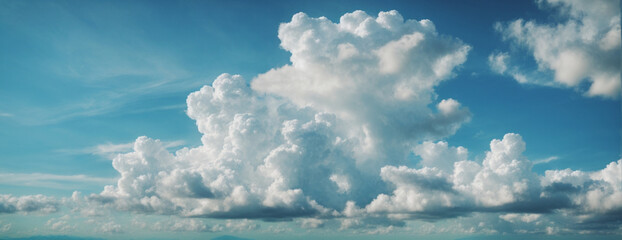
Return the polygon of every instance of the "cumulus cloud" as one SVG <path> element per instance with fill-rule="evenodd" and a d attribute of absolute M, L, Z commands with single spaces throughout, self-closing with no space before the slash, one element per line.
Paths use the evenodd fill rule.
<path fill-rule="evenodd" d="M 520 19 L 507 23 L 499 23 L 494 27 L 503 35 L 503 39 L 530 50 L 538 66 L 538 72 L 552 71 L 552 77 L 536 73 L 525 73 L 517 67 L 510 68 L 506 65 L 509 55 L 503 53 L 489 55 L 489 62 L 493 71 L 501 74 L 506 73 L 513 76 L 518 82 L 579 88 L 583 85 L 590 86 L 585 93 L 588 96 L 598 96 L 612 98 L 617 98 L 620 92 L 621 37 L 620 26 L 620 2 L 616 0 L 580 1 L 564 0 L 543 0 L 538 2 L 541 8 L 551 9 L 559 14 L 559 18 L 564 20 L 555 24 L 542 24 L 532 20 L 527 21 Z"/>
<path fill-rule="evenodd" d="M 369 212 L 382 212 L 406 214 L 411 213 L 416 217 L 424 216 L 435 217 L 446 217 L 451 214 L 458 215 L 463 214 L 465 210 L 488 209 L 488 211 L 511 211 L 511 204 L 532 201 L 538 198 L 539 182 L 537 176 L 531 172 L 531 163 L 521 154 L 525 149 L 525 144 L 520 136 L 516 134 L 506 134 L 502 140 L 493 140 L 490 145 L 490 149 L 481 165 L 477 162 L 466 160 L 466 150 L 462 148 L 448 148 L 446 142 L 431 143 L 427 142 L 417 147 L 416 153 L 422 155 L 424 167 L 420 169 L 409 168 L 405 166 L 397 167 L 389 166 L 382 168 L 381 175 L 384 181 L 392 183 L 395 187 L 392 195 L 381 194 L 365 208 Z M 434 164 L 441 164 L 441 169 L 426 163 L 432 159 L 437 158 L 444 160 Z"/>
<path fill-rule="evenodd" d="M 413 152 L 417 155 L 421 157 L 421 165 L 425 167 L 435 168 L 449 174 L 451 173 L 454 165 L 454 162 L 467 160 L 468 154 L 468 150 L 463 147 L 449 147 L 448 143 L 444 141 L 436 142 L 426 141 L 421 144 L 416 146 Z"/>
<path fill-rule="evenodd" d="M 71 217 L 67 215 L 57 218 L 52 218 L 47 221 L 45 225 L 51 229 L 53 231 L 66 233 L 71 231 L 75 231 L 77 229 L 75 225 L 71 224 L 70 221 Z"/>
<path fill-rule="evenodd" d="M 121 225 L 112 221 L 108 222 L 107 222 L 99 226 L 100 227 L 96 230 L 99 232 L 106 233 L 115 233 L 115 234 L 119 233 L 123 233 L 124 231 Z"/>
<path fill-rule="evenodd" d="M 488 62 L 491 69 L 495 72 L 500 74 L 504 74 L 508 68 L 507 66 L 507 62 L 509 57 L 509 54 L 505 52 L 500 52 L 502 53 L 494 53 L 488 56 Z"/>
<path fill-rule="evenodd" d="M 212 83 L 187 97 L 187 115 L 195 120 L 202 137 L 202 146 L 170 153 L 161 141 L 143 137 L 137 139 L 131 152 L 117 155 L 112 164 L 121 176 L 116 185 L 107 186 L 101 193 L 83 197 L 89 202 L 96 202 L 119 210 L 141 212 L 222 218 L 287 218 L 303 216 L 333 216 L 349 200 L 365 205 L 387 188 L 380 175 L 382 166 L 396 164 L 405 164 L 414 144 L 419 141 L 437 139 L 454 133 L 470 116 L 470 112 L 454 99 L 436 100 L 434 89 L 440 82 L 454 75 L 454 69 L 464 62 L 470 48 L 457 39 L 439 34 L 430 20 L 404 20 L 397 11 L 382 12 L 375 18 L 359 10 L 343 16 L 337 24 L 323 17 L 313 18 L 301 13 L 294 15 L 291 21 L 278 27 L 281 46 L 292 54 L 290 64 L 269 71 L 254 78 L 249 86 L 240 75 L 223 74 Z"/>
<path fill-rule="evenodd" d="M 576 211 L 580 213 L 585 214 L 583 218 L 589 218 L 612 217 L 618 221 L 622 221 L 622 217 L 618 214 L 622 211 L 622 159 L 615 162 L 611 162 L 603 170 L 592 172 L 585 172 L 577 170 L 574 171 L 569 169 L 561 170 L 552 170 L 546 171 L 543 183 L 545 187 L 551 188 L 553 193 L 558 192 L 567 192 L 572 204 L 576 206 Z"/>
<path fill-rule="evenodd" d="M 405 166 L 384 166 L 381 171 L 382 180 L 394 187 L 391 194 L 381 193 L 368 205 L 360 207 L 349 201 L 340 216 L 342 229 L 359 228 L 368 228 L 379 225 L 395 226 L 404 225 L 403 221 L 411 219 L 435 220 L 458 217 L 464 219 L 461 223 L 477 221 L 482 224 L 460 229 L 466 232 L 476 231 L 481 232 L 494 231 L 516 233 L 548 233 L 573 232 L 567 225 L 586 232 L 609 233 L 618 231 L 621 211 L 621 193 L 622 160 L 610 163 L 605 169 L 593 172 L 586 172 L 575 170 L 548 170 L 543 177 L 531 171 L 532 162 L 522 155 L 527 146 L 519 134 L 510 133 L 499 139 L 491 140 L 490 149 L 481 163 L 466 159 L 466 149 L 458 147 L 449 147 L 446 142 L 425 142 L 415 148 L 415 153 L 422 157 L 421 168 L 413 168 Z M 429 164 L 431 159 L 443 159 L 438 163 L 440 167 Z M 475 212 L 485 213 L 478 217 L 463 218 Z"/>
<path fill-rule="evenodd" d="M 283 48 L 291 53 L 291 64 L 280 67 L 259 75 L 251 83 L 252 89 L 259 92 L 272 94 L 286 98 L 299 106 L 309 106 L 316 110 L 335 114 L 337 118 L 348 123 L 348 129 L 342 130 L 347 137 L 361 141 L 356 145 L 357 160 L 378 169 L 382 165 L 374 164 L 374 159 L 399 159 L 410 142 L 426 138 L 437 138 L 454 133 L 459 125 L 470 117 L 469 111 L 459 108 L 447 108 L 440 114 L 434 114 L 434 110 L 441 111 L 442 105 L 437 109 L 428 108 L 435 96 L 434 87 L 444 80 L 453 76 L 455 68 L 465 61 L 470 47 L 459 40 L 437 33 L 434 24 L 428 20 L 404 20 L 397 11 L 382 12 L 375 18 L 359 10 L 342 16 L 337 24 L 325 18 L 311 18 L 303 13 L 296 14 L 289 23 L 282 24 L 279 29 L 279 37 Z"/>
<path fill-rule="evenodd" d="M 200 219 L 172 219 L 164 221 L 159 221 L 149 226 L 150 230 L 157 231 L 185 232 L 212 232 L 217 230 L 217 227 L 213 227 L 206 224 Z M 139 225 L 144 228 L 148 226 L 138 223 L 134 225 Z"/>
<path fill-rule="evenodd" d="M 10 195 L 0 195 L 0 214 L 5 213 L 28 213 L 33 212 L 48 213 L 52 213 L 58 211 L 61 204 L 60 201 L 56 200 L 55 198 L 42 195 L 37 195 L 14 196 Z"/>
<path fill-rule="evenodd" d="M 302 219 L 299 221 L 302 228 L 312 228 L 310 229 L 320 228 L 324 226 L 325 222 L 324 220 L 315 218 L 304 218 L 306 219 Z"/>

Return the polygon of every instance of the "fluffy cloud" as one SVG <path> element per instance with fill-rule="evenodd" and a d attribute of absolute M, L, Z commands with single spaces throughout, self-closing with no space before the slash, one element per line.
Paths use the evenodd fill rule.
<path fill-rule="evenodd" d="M 473 163 L 458 162 L 456 172 L 462 173 L 462 176 L 454 178 L 454 184 L 460 188 L 465 194 L 472 194 L 478 204 L 487 207 L 499 206 L 521 201 L 526 201 L 538 196 L 529 190 L 537 190 L 538 182 L 535 174 L 531 172 L 531 162 L 526 159 L 522 154 L 525 149 L 525 143 L 519 135 L 515 134 L 506 134 L 502 140 L 493 140 L 490 144 L 490 150 L 487 154 L 481 166 Z M 478 172 L 474 175 L 469 175 L 469 173 Z"/>
<path fill-rule="evenodd" d="M 159 221 L 149 226 L 150 230 L 157 231 L 187 232 L 211 232 L 218 229 L 217 228 L 209 226 L 199 219 L 171 219 L 167 221 Z M 136 222 L 135 225 L 138 225 L 140 227 L 145 228 L 148 226 L 144 223 L 140 222 Z"/>
<path fill-rule="evenodd" d="M 459 147 L 449 147 L 446 142 L 425 142 L 416 147 L 414 152 L 422 158 L 421 168 L 386 166 L 381 169 L 381 179 L 394 187 L 391 194 L 381 193 L 368 205 L 359 208 L 354 202 L 348 202 L 341 214 L 341 229 L 366 228 L 379 225 L 404 225 L 403 220 L 416 219 L 433 220 L 466 216 L 476 212 L 485 213 L 474 217 L 465 218 L 460 224 L 476 221 L 482 224 L 464 228 L 464 232 L 478 231 L 483 232 L 494 231 L 514 233 L 571 233 L 577 229 L 588 232 L 603 233 L 616 232 L 619 227 L 621 206 L 622 160 L 610 163 L 605 169 L 593 173 L 574 170 L 547 170 L 544 176 L 539 176 L 531 171 L 532 163 L 522 155 L 527 146 L 519 134 L 510 133 L 499 139 L 491 140 L 490 148 L 481 164 L 466 159 L 466 149 Z M 575 226 L 575 230 L 565 228 L 570 225 Z M 440 161 L 429 165 L 432 159 Z"/>
<path fill-rule="evenodd" d="M 508 67 L 507 66 L 507 62 L 510 54 L 503 52 L 500 53 L 494 53 L 490 55 L 489 54 L 488 61 L 491 69 L 495 72 L 501 74 L 505 73 Z"/>
<path fill-rule="evenodd" d="M 531 163 L 521 154 L 525 149 L 525 144 L 520 136 L 516 134 L 506 134 L 502 140 L 493 140 L 490 145 L 490 149 L 481 165 L 477 162 L 466 160 L 466 149 L 461 147 L 455 148 L 449 148 L 446 142 L 431 143 L 426 142 L 416 148 L 415 152 L 421 156 L 424 167 L 420 169 L 413 169 L 405 166 L 397 167 L 389 166 L 382 168 L 381 175 L 383 180 L 395 186 L 392 196 L 381 194 L 365 208 L 369 212 L 386 212 L 396 214 L 405 214 L 412 213 L 416 217 L 420 215 L 431 217 L 446 217 L 452 214 L 458 215 L 463 214 L 465 210 L 488 209 L 485 211 L 513 211 L 513 204 L 539 200 L 539 181 L 536 175 L 531 172 Z M 431 166 L 438 164 L 440 168 Z M 431 160 L 437 160 L 430 164 Z"/>
<path fill-rule="evenodd" d="M 161 141 L 142 137 L 137 139 L 131 152 L 118 155 L 113 161 L 113 167 L 122 175 L 116 185 L 108 186 L 100 193 L 85 197 L 88 202 L 95 202 L 121 210 L 128 211 L 222 218 L 286 218 L 302 216 L 332 216 L 345 207 L 347 200 L 365 205 L 388 187 L 381 179 L 384 165 L 407 164 L 407 157 L 414 144 L 420 140 L 440 138 L 454 133 L 462 123 L 469 120 L 471 114 L 455 99 L 446 99 L 436 102 L 434 87 L 444 80 L 453 76 L 453 70 L 466 60 L 469 47 L 456 39 L 438 34 L 430 20 L 403 20 L 397 11 L 383 12 L 374 18 L 361 11 L 345 14 L 337 24 L 325 18 L 311 18 L 302 13 L 294 15 L 291 22 L 280 25 L 279 34 L 283 48 L 291 53 L 292 63 L 257 76 L 249 86 L 241 76 L 225 74 L 218 77 L 211 85 L 189 95 L 187 115 L 195 120 L 202 137 L 202 146 L 170 153 Z"/>
<path fill-rule="evenodd" d="M 33 212 L 50 213 L 58 211 L 61 204 L 59 201 L 54 198 L 42 195 L 37 195 L 16 196 L 8 195 L 0 195 L 0 213 L 26 213 Z"/>
<path fill-rule="evenodd" d="M 567 192 L 572 204 L 576 206 L 576 211 L 582 214 L 587 214 L 583 218 L 593 218 L 608 217 L 610 214 L 618 220 L 622 220 L 619 215 L 622 210 L 622 159 L 616 162 L 612 162 L 603 169 L 599 171 L 593 172 L 573 171 L 569 169 L 561 170 L 552 170 L 546 171 L 542 184 L 546 187 L 555 190 L 552 192 Z"/>
<path fill-rule="evenodd" d="M 434 87 L 444 80 L 453 76 L 454 69 L 465 61 L 470 48 L 457 39 L 438 34 L 433 23 L 428 20 L 404 20 L 397 11 L 381 12 L 375 19 L 360 10 L 342 16 L 337 24 L 325 18 L 311 18 L 303 13 L 295 14 L 291 22 L 282 24 L 279 29 L 279 37 L 283 48 L 291 53 L 291 64 L 271 70 L 256 77 L 251 84 L 253 90 L 286 98 L 300 107 L 311 107 L 315 110 L 335 114 L 338 119 L 347 123 L 347 129 L 339 129 L 341 134 L 354 142 L 357 164 L 369 166 L 376 171 L 387 161 L 397 164 L 411 143 L 418 140 L 446 136 L 455 132 L 461 123 L 470 117 L 469 111 L 459 108 L 458 101 L 453 105 L 439 104 L 435 110 L 428 107 L 435 98 Z"/>
<path fill-rule="evenodd" d="M 311 229 L 323 227 L 325 223 L 325 221 L 321 219 L 313 218 L 306 218 L 300 220 L 300 226 L 303 228 L 311 228 Z"/>
<path fill-rule="evenodd" d="M 124 231 L 121 225 L 111 221 L 112 222 L 107 222 L 101 225 L 97 230 L 98 232 L 107 233 L 123 233 Z"/>
<path fill-rule="evenodd" d="M 69 223 L 70 219 L 70 216 L 66 215 L 63 216 L 59 218 L 52 218 L 47 221 L 45 225 L 51 229 L 53 231 L 61 232 L 65 233 L 76 230 L 76 226 Z"/>
<path fill-rule="evenodd" d="M 547 25 L 521 19 L 508 23 L 496 24 L 496 29 L 502 33 L 504 39 L 529 49 L 532 53 L 538 65 L 538 71 L 549 70 L 555 74 L 550 80 L 544 80 L 551 78 L 538 74 L 524 74 L 517 68 L 510 68 L 506 67 L 508 55 L 500 54 L 494 54 L 489 57 L 490 66 L 495 72 L 502 73 L 506 72 L 522 83 L 531 83 L 572 87 L 580 87 L 585 81 L 589 87 L 585 95 L 617 98 L 620 92 L 621 37 L 620 18 L 620 2 L 616 0 L 581 1 L 561 0 L 544 0 L 539 2 L 541 7 L 549 7 L 555 9 L 567 21 L 553 25 Z"/>

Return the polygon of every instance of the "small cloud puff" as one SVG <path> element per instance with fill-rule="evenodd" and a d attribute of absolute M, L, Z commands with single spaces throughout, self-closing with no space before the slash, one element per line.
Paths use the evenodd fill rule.
<path fill-rule="evenodd" d="M 509 56 L 505 53 L 489 55 L 489 62 L 492 70 L 501 74 L 507 73 L 522 83 L 530 83 L 578 88 L 585 83 L 590 86 L 585 93 L 588 96 L 598 96 L 610 98 L 617 98 L 620 93 L 621 36 L 620 17 L 620 2 L 604 0 L 591 1 L 551 0 L 540 1 L 540 7 L 551 6 L 567 21 L 553 25 L 547 25 L 521 19 L 508 23 L 497 23 L 495 28 L 503 35 L 503 39 L 530 50 L 538 66 L 538 72 L 549 70 L 553 72 L 553 78 L 544 76 L 540 73 L 526 74 L 516 67 L 510 68 L 506 66 Z"/>

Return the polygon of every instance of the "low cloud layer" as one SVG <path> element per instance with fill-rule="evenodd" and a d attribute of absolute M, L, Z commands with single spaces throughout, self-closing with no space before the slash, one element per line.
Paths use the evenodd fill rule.
<path fill-rule="evenodd" d="M 42 195 L 32 195 L 20 196 L 4 195 L 0 195 L 0 214 L 5 213 L 29 213 L 33 212 L 42 213 L 52 213 L 58 211 L 61 204 L 61 202 L 54 198 Z"/>
<path fill-rule="evenodd" d="M 579 88 L 583 85 L 589 86 L 585 92 L 586 96 L 598 96 L 617 99 L 620 92 L 621 39 L 620 14 L 620 2 L 616 0 L 580 1 L 564 0 L 543 0 L 538 3 L 542 9 L 557 12 L 561 20 L 555 24 L 542 24 L 532 20 L 519 19 L 508 23 L 498 23 L 495 27 L 502 34 L 503 39 L 530 51 L 538 66 L 538 70 L 533 72 L 526 71 L 511 63 L 512 56 L 507 53 L 494 53 L 488 58 L 493 71 L 511 76 L 521 83 L 528 83 Z M 552 76 L 543 75 L 542 72 L 553 72 Z"/>

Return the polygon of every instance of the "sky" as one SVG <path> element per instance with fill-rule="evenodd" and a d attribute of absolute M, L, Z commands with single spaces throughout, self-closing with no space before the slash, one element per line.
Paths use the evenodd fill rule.
<path fill-rule="evenodd" d="M 618 239 L 622 233 L 621 86 L 620 0 L 461 1 L 20 1 L 0 0 L 0 225 L 0 239 L 340 239 L 603 239 Z"/>

